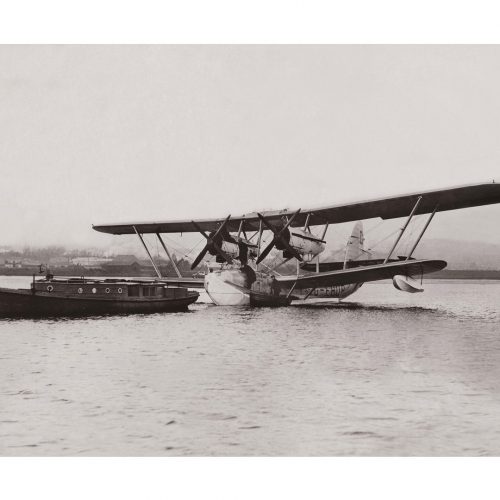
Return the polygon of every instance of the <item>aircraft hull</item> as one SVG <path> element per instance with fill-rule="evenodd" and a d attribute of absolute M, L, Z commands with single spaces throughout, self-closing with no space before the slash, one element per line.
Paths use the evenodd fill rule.
<path fill-rule="evenodd" d="M 221 306 L 245 306 L 250 305 L 250 294 L 239 289 L 238 287 L 247 288 L 248 286 L 246 275 L 238 269 L 226 269 L 222 270 L 209 272 L 205 277 L 205 289 L 214 304 Z"/>
<path fill-rule="evenodd" d="M 307 303 L 323 302 L 330 299 L 339 299 L 341 300 L 355 293 L 362 285 L 362 283 L 360 284 L 334 285 L 334 286 L 318 288 L 311 293 L 305 301 Z M 295 298 L 303 301 L 304 299 L 309 293 L 311 288 L 292 293 Z"/>
<path fill-rule="evenodd" d="M 278 307 L 289 306 L 292 300 L 286 295 L 280 295 L 277 290 L 273 290 L 272 283 L 275 281 L 271 278 L 265 278 L 261 277 L 256 281 L 246 272 L 240 268 L 225 268 L 227 269 L 211 270 L 205 277 L 205 290 L 215 305 L 224 306 Z"/>
<path fill-rule="evenodd" d="M 215 305 L 224 306 L 263 306 L 276 307 L 290 305 L 290 300 L 284 295 L 278 295 L 271 293 L 261 293 L 250 283 L 246 274 L 239 269 L 229 269 L 212 270 L 206 274 L 204 284 L 207 293 Z M 292 300 L 304 303 L 315 303 L 333 299 L 344 299 L 358 290 L 363 284 L 349 284 L 318 288 L 304 300 L 311 289 L 294 290 Z"/>

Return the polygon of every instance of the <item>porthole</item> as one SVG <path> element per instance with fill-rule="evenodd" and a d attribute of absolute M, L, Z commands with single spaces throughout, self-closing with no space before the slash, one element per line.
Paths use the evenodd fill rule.
<path fill-rule="evenodd" d="M 117 292 L 121 294 L 122 292 L 122 288 L 118 288 Z"/>
<path fill-rule="evenodd" d="M 97 289 L 96 288 L 92 288 L 92 292 L 94 295 L 97 291 Z"/>
<path fill-rule="evenodd" d="M 54 291 L 53 290 L 53 286 L 52 285 L 48 285 L 47 287 L 47 291 L 50 292 Z"/>
<path fill-rule="evenodd" d="M 83 293 L 83 288 L 78 288 L 78 293 L 81 294 Z"/>
<path fill-rule="evenodd" d="M 109 294 L 110 292 L 110 288 L 106 288 L 105 291 L 105 293 Z"/>

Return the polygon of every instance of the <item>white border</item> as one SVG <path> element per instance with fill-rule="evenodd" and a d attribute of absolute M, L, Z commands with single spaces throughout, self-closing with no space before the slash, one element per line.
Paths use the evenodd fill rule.
<path fill-rule="evenodd" d="M 227 0 L 141 0 L 106 1 L 102 0 L 71 1 L 63 0 L 18 0 L 3 3 L 0 18 L 0 43 L 494 43 L 499 41 L 498 18 L 498 3 L 491 0 L 421 0 L 417 1 L 393 0 L 255 0 L 249 1 Z"/>
<path fill-rule="evenodd" d="M 0 495 L 8 500 L 35 498 L 84 500 L 93 499 L 207 499 L 227 500 L 296 499 L 372 498 L 405 500 L 442 499 L 498 498 L 498 473 L 500 460 L 496 458 L 456 458 L 452 459 L 396 458 L 237 458 L 122 458 L 118 459 L 94 458 L 57 458 L 41 459 L 30 458 L 26 459 L 0 459 L 1 474 Z"/>
<path fill-rule="evenodd" d="M 287 1 L 254 0 L 250 3 L 233 0 L 132 1 L 108 2 L 93 0 L 74 2 L 59 0 L 19 0 L 2 4 L 0 19 L 0 43 L 451 43 L 494 43 L 500 41 L 497 2 L 478 0 L 473 2 L 425 0 L 406 2 L 401 0 Z M 496 498 L 498 488 L 496 478 L 500 459 L 365 459 L 361 458 L 257 459 L 185 459 L 75 459 L 13 459 L 1 458 L 0 494 L 2 498 L 98 499 L 201 498 L 231 499 L 290 498 L 406 498 Z"/>

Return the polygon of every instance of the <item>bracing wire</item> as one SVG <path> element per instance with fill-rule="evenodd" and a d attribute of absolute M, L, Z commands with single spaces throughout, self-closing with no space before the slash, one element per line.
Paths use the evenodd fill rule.
<path fill-rule="evenodd" d="M 416 230 L 420 225 L 421 221 L 421 219 L 417 218 L 420 216 L 415 216 L 413 220 L 411 221 L 409 226 L 409 230 L 405 236 L 403 238 L 403 245 L 398 246 L 404 250 L 402 253 L 405 255 L 408 253 L 412 239 L 413 236 Z"/>
<path fill-rule="evenodd" d="M 409 251 L 410 247 L 414 242 L 413 236 L 417 230 L 420 232 L 423 228 L 426 222 L 426 218 L 422 216 L 415 216 L 415 224 L 410 224 L 412 228 L 408 235 L 404 236 L 405 243 L 404 250 L 404 254 L 407 255 Z"/>
<path fill-rule="evenodd" d="M 406 233 L 396 249 L 393 250 L 397 252 L 398 248 L 400 249 L 404 246 L 406 251 L 413 235 L 419 226 L 423 219 L 419 220 L 417 215 L 410 223 L 409 228 L 409 232 Z M 368 248 L 368 251 L 371 251 L 378 246 L 397 233 L 401 228 L 397 228 L 386 236 Z M 383 221 L 370 229 L 364 234 L 366 234 L 377 227 L 379 227 Z"/>
<path fill-rule="evenodd" d="M 367 250 L 369 252 L 370 252 L 375 248 L 398 232 L 400 230 L 398 227 L 397 229 L 393 231 L 383 238 L 376 243 L 370 246 Z"/>
<path fill-rule="evenodd" d="M 190 250 L 189 248 L 179 244 L 170 238 L 164 235 L 164 238 L 169 241 L 171 245 L 177 252 L 181 253 L 181 258 L 187 258 L 204 240 L 204 238 L 201 238 Z M 182 253 L 185 252 L 184 254 Z"/>
<path fill-rule="evenodd" d="M 160 256 L 158 246 L 158 239 L 156 238 L 154 238 L 156 247 L 156 254 L 158 261 L 160 260 Z"/>
<path fill-rule="evenodd" d="M 371 255 L 371 249 L 375 247 L 380 243 L 376 243 L 369 248 L 368 249 L 360 248 L 358 254 L 351 260 L 356 260 L 362 255 Z M 343 255 L 345 252 L 346 245 L 344 245 L 338 249 L 332 251 L 329 255 L 330 258 L 337 258 L 337 256 Z M 385 220 L 380 220 L 376 224 L 369 228 L 364 231 L 364 235 L 365 237 L 386 222 Z M 335 226 L 330 226 L 329 231 L 335 232 Z M 385 238 L 391 237 L 393 233 L 392 233 Z M 351 240 L 349 235 L 348 242 Z"/>
<path fill-rule="evenodd" d="M 386 222 L 386 221 L 382 219 L 381 221 L 380 221 L 376 224 L 370 228 L 369 228 L 365 231 L 364 232 L 365 235 L 370 233 L 377 228 Z"/>

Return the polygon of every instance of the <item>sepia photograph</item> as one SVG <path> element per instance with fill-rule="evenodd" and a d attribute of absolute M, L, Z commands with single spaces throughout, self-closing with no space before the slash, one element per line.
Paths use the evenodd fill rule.
<path fill-rule="evenodd" d="M 356 457 L 497 457 L 500 453 L 500 144 L 500 45 L 375 44 L 50 44 L 0 45 L 0 210 L 0 457 L 13 457 Z"/>

